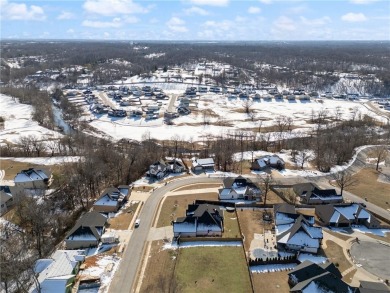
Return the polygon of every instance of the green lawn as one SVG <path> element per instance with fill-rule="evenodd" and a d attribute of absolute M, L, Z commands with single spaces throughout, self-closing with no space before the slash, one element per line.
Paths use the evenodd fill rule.
<path fill-rule="evenodd" d="M 181 248 L 179 254 L 175 270 L 175 278 L 179 292 L 187 293 L 196 292 L 227 292 L 231 293 L 238 292 L 252 292 L 250 280 L 244 254 L 242 247 L 199 247 L 195 248 Z"/>

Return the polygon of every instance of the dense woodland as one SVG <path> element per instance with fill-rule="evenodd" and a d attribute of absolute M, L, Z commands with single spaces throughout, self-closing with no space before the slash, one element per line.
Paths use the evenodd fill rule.
<path fill-rule="evenodd" d="M 38 70 L 57 69 L 79 65 L 91 70 L 94 75 L 93 80 L 97 83 L 107 83 L 122 77 L 151 72 L 160 67 L 188 64 L 203 60 L 224 62 L 253 73 L 257 80 L 293 86 L 304 86 L 309 90 L 318 90 L 323 89 L 337 81 L 337 77 L 331 74 L 335 72 L 352 72 L 366 75 L 373 73 L 380 82 L 366 81 L 370 94 L 390 95 L 390 58 L 388 54 L 390 47 L 390 42 L 247 42 L 207 44 L 201 43 L 157 43 L 151 42 L 141 43 L 119 42 L 59 42 L 5 42 L 1 44 L 2 66 L 0 80 L 7 83 L 11 80 L 21 80 L 28 75 L 34 73 Z M 42 61 L 26 58 L 22 68 L 11 68 L 3 62 L 8 58 L 22 57 L 37 56 L 42 57 Z M 77 74 L 59 80 L 59 82 L 71 83 L 77 81 Z M 257 65 L 266 64 L 283 68 L 283 70 L 272 68 L 263 69 Z M 158 58 L 143 58 L 152 53 L 166 53 Z M 126 61 L 130 63 L 112 63 L 114 59 Z M 245 74 L 239 77 L 243 82 L 248 78 Z"/>

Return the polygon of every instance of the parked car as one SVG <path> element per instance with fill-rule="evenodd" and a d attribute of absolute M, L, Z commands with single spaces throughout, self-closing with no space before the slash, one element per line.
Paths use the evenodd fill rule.
<path fill-rule="evenodd" d="M 140 219 L 136 219 L 134 227 L 137 228 L 139 227 L 140 223 Z"/>

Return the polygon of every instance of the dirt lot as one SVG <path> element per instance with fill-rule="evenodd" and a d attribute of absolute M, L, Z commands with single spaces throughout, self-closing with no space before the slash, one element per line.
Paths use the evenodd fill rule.
<path fill-rule="evenodd" d="M 180 292 L 251 292 L 251 288 L 249 275 L 243 251 L 241 247 L 199 247 L 195 248 L 190 248 L 180 249 L 178 260 L 175 270 L 175 274 Z"/>
<path fill-rule="evenodd" d="M 133 187 L 132 191 L 135 192 L 139 191 L 146 192 L 147 192 L 153 189 L 155 187 L 146 185 L 141 185 L 139 186 Z"/>
<path fill-rule="evenodd" d="M 289 292 L 290 289 L 288 283 L 288 271 L 284 271 L 282 272 L 262 273 L 258 273 L 252 274 L 252 278 L 254 286 L 254 292 L 257 293 L 263 292 L 270 293 L 274 293 Z"/>
<path fill-rule="evenodd" d="M 169 226 L 173 220 L 174 220 L 178 217 L 185 217 L 185 212 L 189 204 L 193 203 L 196 200 L 201 200 L 199 199 L 208 200 L 213 200 L 218 201 L 218 193 L 198 193 L 200 194 L 195 194 L 183 196 L 172 196 L 166 197 L 162 207 L 160 215 L 158 220 L 157 227 Z"/>
<path fill-rule="evenodd" d="M 383 183 L 377 181 L 379 172 L 373 169 L 364 169 L 359 172 L 353 177 L 358 181 L 358 184 L 354 186 L 347 189 L 349 191 L 355 194 L 363 199 L 367 196 L 368 201 L 386 209 L 390 208 L 390 191 L 389 193 L 390 188 L 390 184 Z M 389 204 L 386 204 L 387 201 Z"/>
<path fill-rule="evenodd" d="M 269 230 L 272 228 L 272 222 L 268 223 L 263 223 L 262 217 L 264 212 L 262 210 L 242 209 L 244 210 L 238 209 L 237 213 L 238 215 L 242 231 L 245 237 L 244 243 L 245 251 L 249 251 L 251 242 L 254 238 L 254 233 L 262 234 L 264 229 Z"/>
<path fill-rule="evenodd" d="M 108 224 L 109 222 L 109 227 L 110 229 L 121 230 L 127 230 L 130 224 L 130 223 L 134 216 L 135 211 L 136 211 L 139 204 L 139 202 L 137 202 L 126 208 L 122 211 L 122 213 L 114 218 L 109 219 Z"/>
<path fill-rule="evenodd" d="M 177 250 L 162 250 L 163 242 L 161 241 L 153 241 L 152 244 L 150 254 L 142 283 L 140 292 L 146 292 L 144 293 L 155 292 L 169 292 L 173 275 L 176 258 Z"/>

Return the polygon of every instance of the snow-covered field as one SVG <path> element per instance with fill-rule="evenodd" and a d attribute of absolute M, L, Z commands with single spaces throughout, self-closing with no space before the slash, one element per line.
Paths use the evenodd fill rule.
<path fill-rule="evenodd" d="M 275 126 L 279 117 L 288 117 L 293 119 L 293 130 L 284 133 L 284 138 L 303 135 L 312 129 L 311 118 L 313 114 L 322 111 L 326 111 L 329 118 L 339 111 L 342 119 L 346 120 L 351 118 L 356 113 L 367 115 L 382 121 L 384 118 L 369 110 L 360 102 L 323 99 L 319 100 L 303 101 L 297 100 L 292 102 L 285 99 L 268 101 L 262 100 L 253 102 L 251 108 L 255 115 L 253 120 L 244 112 L 245 100 L 238 99 L 229 99 L 226 95 L 218 94 L 207 94 L 202 96 L 197 103 L 197 110 L 187 115 L 174 119 L 175 125 L 165 125 L 162 117 L 155 120 L 135 119 L 128 117 L 120 119 L 112 119 L 106 115 L 97 118 L 89 124 L 97 129 L 118 140 L 122 138 L 141 140 L 143 135 L 149 131 L 151 138 L 164 139 L 169 139 L 176 135 L 186 140 L 191 138 L 198 141 L 207 136 L 223 134 L 240 130 L 245 131 L 253 129 Z M 156 83 L 148 85 L 161 87 L 164 91 L 178 94 L 183 93 L 187 85 L 183 84 Z M 210 125 L 204 125 L 204 110 L 213 111 L 207 119 Z M 270 141 L 278 138 L 279 133 L 270 133 Z M 137 82 L 133 76 L 129 81 Z M 179 106 L 179 101 L 176 101 L 175 106 Z"/>
<path fill-rule="evenodd" d="M 56 157 L 1 157 L 0 160 L 10 160 L 14 161 L 30 163 L 30 164 L 45 165 L 53 165 L 67 163 L 71 163 L 79 161 L 82 158 L 78 156 L 60 156 Z"/>
<path fill-rule="evenodd" d="M 2 94 L 0 94 L 0 116 L 5 119 L 4 128 L 0 132 L 0 144 L 4 144 L 7 142 L 17 144 L 21 136 L 34 136 L 40 139 L 50 140 L 60 138 L 61 134 L 38 125 L 36 121 L 32 120 L 33 109 L 31 105 L 22 104 L 10 97 Z"/>

